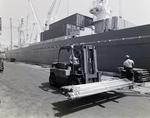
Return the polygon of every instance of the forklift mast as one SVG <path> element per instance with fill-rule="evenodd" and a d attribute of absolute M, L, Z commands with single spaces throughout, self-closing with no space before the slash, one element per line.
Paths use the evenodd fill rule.
<path fill-rule="evenodd" d="M 77 54 L 77 58 L 78 56 L 80 61 L 81 67 L 82 72 L 83 70 L 83 78 L 85 79 L 85 83 L 91 83 L 91 81 L 97 82 L 95 81 L 100 81 L 100 73 L 98 72 L 97 65 L 97 58 L 96 51 L 96 47 L 91 45 L 81 45 L 79 46 L 75 46 L 74 49 L 74 53 L 75 57 Z"/>

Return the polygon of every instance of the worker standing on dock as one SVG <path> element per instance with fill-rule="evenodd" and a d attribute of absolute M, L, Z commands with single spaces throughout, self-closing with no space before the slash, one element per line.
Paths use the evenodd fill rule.
<path fill-rule="evenodd" d="M 134 84 L 134 75 L 133 68 L 135 67 L 134 62 L 135 61 L 131 60 L 129 55 L 126 55 L 126 59 L 123 64 L 124 67 L 126 71 L 126 76 L 130 81 L 131 79 Z"/>

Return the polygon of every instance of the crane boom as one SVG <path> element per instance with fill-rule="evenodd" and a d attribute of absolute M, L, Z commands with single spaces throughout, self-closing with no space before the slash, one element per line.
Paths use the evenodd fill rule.
<path fill-rule="evenodd" d="M 40 25 L 40 21 L 39 21 L 35 12 L 35 10 L 31 1 L 32 0 L 28 0 L 29 3 L 31 7 L 32 11 L 33 14 L 35 19 L 38 26 L 39 32 L 43 32 L 43 29 Z"/>
<path fill-rule="evenodd" d="M 60 0 L 53 0 L 52 5 L 50 7 L 47 14 L 47 19 L 46 19 L 46 23 L 45 23 L 45 30 L 48 30 L 49 27 L 50 21 L 52 17 L 52 15 L 54 10 L 54 8 L 56 5 L 58 3 L 58 6 L 57 7 L 59 7 L 59 4 L 60 4 Z M 57 2 L 58 1 L 58 2 Z"/>

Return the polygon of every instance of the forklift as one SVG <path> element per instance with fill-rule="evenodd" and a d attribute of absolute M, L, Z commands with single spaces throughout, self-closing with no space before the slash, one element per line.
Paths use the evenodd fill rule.
<path fill-rule="evenodd" d="M 101 80 L 101 75 L 97 68 L 97 62 L 96 47 L 91 45 L 68 45 L 70 46 L 65 46 L 60 48 L 57 61 L 52 64 L 52 68 L 50 68 L 49 84 L 52 86 L 56 86 L 58 84 L 65 86 L 72 85 L 86 84 L 89 83 L 100 82 Z"/>
<path fill-rule="evenodd" d="M 101 73 L 98 71 L 97 66 L 97 62 L 96 47 L 91 45 L 71 45 L 69 46 L 65 46 L 60 48 L 57 61 L 52 64 L 52 68 L 50 68 L 49 84 L 52 86 L 56 86 L 57 84 L 62 85 L 61 89 L 63 90 L 63 94 L 70 100 L 78 99 L 79 98 L 88 96 L 101 93 L 104 92 L 112 91 L 114 90 L 132 86 L 130 81 L 126 79 L 122 79 L 114 78 L 113 76 L 113 79 L 108 81 L 102 81 L 101 78 Z"/>

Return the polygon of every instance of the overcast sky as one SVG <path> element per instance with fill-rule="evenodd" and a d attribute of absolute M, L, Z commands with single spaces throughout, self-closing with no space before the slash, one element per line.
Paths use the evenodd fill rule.
<path fill-rule="evenodd" d="M 19 21 L 23 16 L 25 20 L 26 19 L 28 14 L 32 19 L 30 20 L 34 20 L 32 16 L 31 9 L 28 0 L 0 0 L 0 16 L 2 19 L 2 34 L 0 37 L 0 43 L 7 44 L 10 42 L 10 18 L 12 19 L 13 27 L 13 38 L 17 37 L 17 27 L 19 23 Z M 122 0 L 122 10 L 121 8 L 122 13 L 122 17 L 127 20 L 137 25 L 139 25 L 150 24 L 150 0 Z M 92 3 L 93 0 L 61 0 L 60 8 L 59 8 L 57 16 L 57 20 L 61 19 L 67 16 L 67 15 L 71 15 L 75 13 L 78 13 L 92 17 L 92 16 L 89 12 L 89 7 Z M 53 0 L 31 0 L 39 19 L 43 27 L 44 27 L 45 22 L 47 15 L 47 13 L 51 5 Z M 119 14 L 119 0 L 110 0 L 113 11 L 112 16 L 118 16 Z M 68 2 L 69 4 L 69 10 L 67 10 L 68 8 Z"/>

